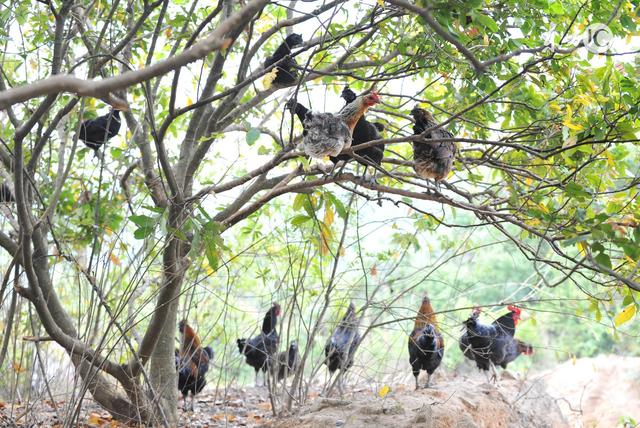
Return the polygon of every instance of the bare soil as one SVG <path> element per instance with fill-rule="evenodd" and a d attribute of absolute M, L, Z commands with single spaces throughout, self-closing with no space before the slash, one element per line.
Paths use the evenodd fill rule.
<path fill-rule="evenodd" d="M 321 397 L 316 389 L 310 393 L 309 402 L 294 414 L 286 417 L 273 418 L 266 388 L 229 388 L 225 395 L 209 390 L 198 396 L 195 412 L 181 412 L 180 425 L 184 427 L 222 427 L 251 426 L 279 428 L 354 427 L 427 427 L 431 428 L 514 427 L 568 427 L 591 428 L 632 427 L 640 421 L 640 358 L 601 356 L 596 358 L 570 360 L 548 371 L 529 375 L 526 379 L 509 371 L 503 372 L 498 385 L 488 384 L 483 375 L 476 373 L 469 374 L 437 373 L 435 388 L 414 390 L 411 378 L 409 383 L 389 385 L 390 391 L 381 398 L 379 389 L 383 385 L 351 386 L 343 396 Z M 0 403 L 0 426 L 56 426 L 69 412 L 63 401 L 56 403 L 57 412 L 51 402 L 44 400 L 28 408 L 18 403 Z M 83 405 L 80 427 L 121 427 L 111 417 L 87 399 Z"/>

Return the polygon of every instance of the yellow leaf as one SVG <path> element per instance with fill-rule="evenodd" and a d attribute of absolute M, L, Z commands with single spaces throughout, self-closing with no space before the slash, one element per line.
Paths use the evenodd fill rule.
<path fill-rule="evenodd" d="M 630 304 L 614 317 L 614 323 L 616 327 L 617 327 L 628 321 L 632 319 L 636 313 L 636 308 L 635 304 Z"/>
<path fill-rule="evenodd" d="M 584 128 L 582 125 L 573 123 L 567 120 L 566 119 L 563 123 L 565 126 L 571 129 L 576 131 L 580 131 L 584 129 Z"/>
<path fill-rule="evenodd" d="M 559 104 L 555 102 L 551 102 L 550 104 L 549 102 L 549 107 L 553 110 L 557 112 L 559 112 L 563 109 L 562 108 Z"/>
<path fill-rule="evenodd" d="M 109 258 L 111 262 L 118 266 L 122 265 L 121 264 L 121 262 L 117 256 L 116 256 L 112 253 L 110 253 Z"/>
<path fill-rule="evenodd" d="M 390 387 L 387 385 L 385 385 L 379 390 L 378 395 L 381 398 L 385 398 L 388 393 L 390 392 Z"/>
<path fill-rule="evenodd" d="M 189 106 L 193 104 L 193 101 L 191 97 L 187 97 L 186 104 L 188 106 Z"/>
<path fill-rule="evenodd" d="M 17 362 L 13 362 L 12 365 L 13 369 L 18 373 L 22 373 L 26 371 L 26 370 L 21 364 Z"/>
<path fill-rule="evenodd" d="M 165 36 L 168 38 L 170 38 L 172 34 L 172 29 L 173 28 L 169 27 L 165 30 Z"/>
<path fill-rule="evenodd" d="M 572 363 L 575 367 L 577 360 L 577 359 L 575 355 L 572 355 Z"/>
<path fill-rule="evenodd" d="M 565 120 L 563 122 L 564 125 L 570 129 L 578 131 L 584 129 L 581 125 L 573 123 L 572 120 L 573 116 L 573 112 L 571 106 L 567 104 Z"/>
<path fill-rule="evenodd" d="M 581 104 L 585 106 L 590 106 L 595 103 L 595 100 L 586 94 L 578 94 L 574 99 Z"/>
<path fill-rule="evenodd" d="M 612 168 L 615 166 L 615 162 L 613 157 L 611 153 L 609 151 L 605 151 L 605 154 L 607 158 L 607 162 L 608 166 Z"/>
<path fill-rule="evenodd" d="M 542 203 L 541 202 L 538 206 L 545 214 L 549 214 L 550 212 L 546 205 Z"/>
<path fill-rule="evenodd" d="M 577 246 L 579 250 L 581 255 L 586 255 L 587 244 L 583 241 L 577 243 Z"/>
<path fill-rule="evenodd" d="M 384 8 L 384 0 L 377 0 L 378 5 L 383 8 Z"/>
<path fill-rule="evenodd" d="M 345 255 L 345 251 L 344 247 L 341 246 L 339 249 L 339 254 L 340 256 L 344 256 Z"/>
<path fill-rule="evenodd" d="M 334 210 L 329 207 L 325 209 L 324 217 L 324 221 L 323 221 L 326 226 L 329 227 L 333 224 L 334 220 Z"/>
<path fill-rule="evenodd" d="M 278 70 L 275 66 L 274 68 L 263 76 L 262 83 L 264 89 L 267 90 L 271 87 L 277 75 Z"/>

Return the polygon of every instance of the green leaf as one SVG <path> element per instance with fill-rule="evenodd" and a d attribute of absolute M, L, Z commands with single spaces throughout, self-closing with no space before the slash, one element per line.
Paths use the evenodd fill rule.
<path fill-rule="evenodd" d="M 473 19 L 474 21 L 478 23 L 483 27 L 491 31 L 492 32 L 496 32 L 500 29 L 499 28 L 497 24 L 493 19 L 486 15 L 480 14 L 474 14 Z"/>
<path fill-rule="evenodd" d="M 261 131 L 257 128 L 251 128 L 246 134 L 246 140 L 247 144 L 251 146 L 252 145 L 257 141 L 261 134 Z"/>
<path fill-rule="evenodd" d="M 207 260 L 211 268 L 214 270 L 218 269 L 221 252 L 224 247 L 224 242 L 220 236 L 221 226 L 219 222 L 211 220 L 204 224 L 202 230 L 202 240 Z"/>
<path fill-rule="evenodd" d="M 617 327 L 632 319 L 636 313 L 636 304 L 632 304 L 627 306 L 619 313 L 614 317 L 614 323 L 616 327 Z"/>
<path fill-rule="evenodd" d="M 299 211 L 303 206 L 303 205 L 307 198 L 307 195 L 300 193 L 299 195 L 298 193 L 294 199 L 293 206 L 294 211 Z"/>
<path fill-rule="evenodd" d="M 139 227 L 134 232 L 134 239 L 144 239 L 151 235 L 153 232 L 157 223 L 157 219 L 144 215 L 133 215 L 128 218 Z"/>
<path fill-rule="evenodd" d="M 308 221 L 311 220 L 311 217 L 301 214 L 296 216 L 291 219 L 291 224 L 296 227 L 299 227 Z"/>
<path fill-rule="evenodd" d="M 595 258 L 596 261 L 601 265 L 609 269 L 613 268 L 612 267 L 612 264 L 610 258 L 607 254 L 603 253 L 599 253 Z"/>

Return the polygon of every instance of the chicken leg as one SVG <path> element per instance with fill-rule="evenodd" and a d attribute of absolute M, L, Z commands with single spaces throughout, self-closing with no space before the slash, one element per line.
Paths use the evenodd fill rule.
<path fill-rule="evenodd" d="M 431 388 L 431 379 L 432 375 L 428 373 L 428 376 L 427 381 L 424 387 L 426 389 Z"/>

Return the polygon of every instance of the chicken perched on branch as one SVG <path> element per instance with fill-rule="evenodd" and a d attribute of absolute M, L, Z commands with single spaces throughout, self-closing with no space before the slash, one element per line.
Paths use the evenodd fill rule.
<path fill-rule="evenodd" d="M 355 311 L 355 305 L 350 303 L 345 314 L 325 346 L 325 364 L 327 365 L 331 378 L 335 372 L 339 369 L 341 370 L 338 387 L 342 395 L 342 385 L 344 374 L 353 364 L 355 351 L 361 339 L 357 329 L 358 322 Z"/>
<path fill-rule="evenodd" d="M 308 156 L 316 158 L 322 158 L 326 156 L 337 156 L 344 149 L 351 147 L 354 129 L 358 121 L 370 107 L 380 102 L 378 94 L 372 91 L 368 94 L 359 96 L 352 102 L 348 104 L 337 114 L 329 113 L 315 113 L 291 99 L 285 106 L 295 112 L 303 126 L 303 149 Z"/>
<path fill-rule="evenodd" d="M 451 171 L 456 153 L 456 146 L 454 142 L 450 141 L 444 141 L 430 142 L 429 140 L 451 139 L 453 136 L 450 132 L 443 128 L 439 128 L 428 132 L 424 135 L 423 134 L 426 130 L 438 126 L 431 113 L 416 106 L 411 112 L 414 118 L 415 122 L 413 127 L 414 135 L 423 135 L 424 139 L 420 141 L 413 142 L 413 149 L 414 169 L 419 176 L 426 179 L 432 179 L 439 182 L 445 179 Z"/>
<path fill-rule="evenodd" d="M 481 312 L 480 308 L 475 308 L 470 318 L 465 321 L 466 330 L 460 339 L 460 348 L 466 357 L 476 362 L 477 368 L 487 373 L 491 369 L 492 375 L 490 380 L 497 380 L 495 365 L 499 365 L 504 368 L 521 354 L 528 355 L 533 355 L 533 347 L 514 338 L 515 331 L 521 315 L 521 309 L 511 305 L 507 307 L 509 312 L 501 316 L 489 325 L 481 323 L 478 319 Z"/>
<path fill-rule="evenodd" d="M 414 327 L 409 337 L 408 346 L 411 367 L 415 380 L 416 390 L 419 386 L 418 378 L 421 370 L 427 371 L 428 377 L 425 389 L 430 386 L 431 378 L 436 369 L 440 366 L 444 353 L 444 340 L 438 328 L 437 319 L 429 298 L 425 296 L 419 309 L 415 320 Z"/>
<path fill-rule="evenodd" d="M 187 411 L 187 397 L 191 392 L 191 400 L 190 409 L 194 411 L 194 405 L 195 395 L 199 393 L 204 387 L 206 383 L 205 379 L 205 375 L 208 370 L 209 362 L 213 357 L 213 350 L 209 347 L 202 348 L 200 339 L 192 327 L 183 319 L 179 324 L 179 331 L 181 336 L 180 343 L 180 349 L 176 351 L 176 367 L 178 374 L 178 388 L 182 393 L 184 402 L 183 409 Z"/>
<path fill-rule="evenodd" d="M 289 346 L 288 350 L 279 353 L 276 359 L 277 363 L 275 372 L 277 381 L 281 381 L 295 372 L 298 368 L 300 364 L 300 357 L 297 343 L 296 341 L 292 341 Z"/>
<path fill-rule="evenodd" d="M 384 131 L 384 126 L 379 123 L 374 123 L 367 121 L 364 115 L 356 122 L 353 132 L 351 145 L 354 149 L 357 155 L 365 159 L 365 162 L 357 160 L 366 167 L 373 164 L 374 165 L 380 166 L 383 158 L 384 150 L 384 146 L 380 146 L 368 147 L 363 149 L 357 150 L 355 148 L 360 145 L 371 141 L 381 139 L 381 132 Z M 355 101 L 358 97 L 347 85 L 341 93 L 341 97 L 345 100 L 347 105 Z M 335 157 L 329 157 L 334 164 L 340 161 L 345 161 L 347 162 L 355 158 L 347 154 L 341 154 Z"/>
<path fill-rule="evenodd" d="M 94 150 L 95 156 L 99 158 L 99 149 L 109 140 L 118 134 L 121 126 L 120 111 L 116 109 L 111 109 L 111 111 L 105 115 L 89 120 L 83 122 L 80 126 L 80 130 L 78 138 L 84 142 L 86 146 Z"/>
<path fill-rule="evenodd" d="M 255 371 L 255 381 L 257 387 L 258 385 L 258 373 L 261 369 L 264 375 L 271 359 L 273 359 L 277 351 L 279 342 L 279 337 L 276 330 L 277 320 L 281 312 L 279 303 L 274 303 L 264 317 L 261 333 L 257 336 L 250 339 L 237 339 L 238 348 L 240 353 L 245 356 L 247 364 L 253 367 Z M 264 382 L 263 385 L 266 384 L 266 378 Z"/>
<path fill-rule="evenodd" d="M 301 35 L 293 33 L 285 38 L 281 45 L 276 50 L 273 55 L 267 58 L 263 67 L 266 69 L 277 63 L 276 67 L 264 77 L 273 76 L 270 82 L 271 85 L 286 86 L 294 84 L 298 76 L 297 63 L 294 58 L 289 57 L 292 48 L 302 44 L 303 40 Z"/>

